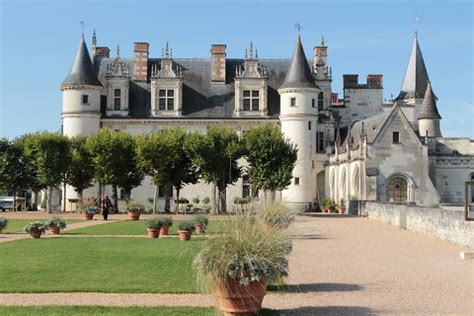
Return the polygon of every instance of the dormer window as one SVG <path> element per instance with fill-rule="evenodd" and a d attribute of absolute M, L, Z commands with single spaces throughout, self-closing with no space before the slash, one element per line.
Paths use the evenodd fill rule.
<path fill-rule="evenodd" d="M 259 111 L 259 95 L 260 95 L 258 90 L 244 90 L 243 93 L 243 111 Z"/>
<path fill-rule="evenodd" d="M 114 89 L 114 110 L 120 110 L 121 108 L 121 89 Z"/>
<path fill-rule="evenodd" d="M 120 56 L 120 50 L 117 46 L 117 55 L 112 63 L 107 64 L 106 69 L 106 83 L 107 99 L 106 116 L 127 116 L 129 113 L 129 94 L 130 72 L 128 65 L 124 62 L 122 60 Z"/>
<path fill-rule="evenodd" d="M 320 92 L 318 95 L 318 111 L 323 111 L 324 105 L 324 96 L 323 92 Z"/>
<path fill-rule="evenodd" d="M 88 95 L 82 95 L 82 104 L 87 105 L 89 104 L 88 97 Z"/>
<path fill-rule="evenodd" d="M 159 109 L 160 111 L 169 110 L 174 110 L 174 90 L 170 90 L 160 89 L 159 92 Z"/>

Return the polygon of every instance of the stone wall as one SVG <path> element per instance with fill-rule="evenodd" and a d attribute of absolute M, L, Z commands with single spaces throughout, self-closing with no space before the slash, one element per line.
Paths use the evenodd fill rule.
<path fill-rule="evenodd" d="M 423 234 L 458 243 L 474 249 L 474 221 L 465 221 L 463 208 L 449 209 L 445 209 L 434 207 L 422 207 L 393 204 L 387 204 L 365 201 L 362 205 L 360 214 L 365 215 L 369 218 L 382 221 L 412 231 Z"/>

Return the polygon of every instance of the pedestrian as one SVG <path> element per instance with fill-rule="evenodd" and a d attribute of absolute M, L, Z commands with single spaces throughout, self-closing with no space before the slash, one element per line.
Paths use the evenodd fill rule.
<path fill-rule="evenodd" d="M 108 220 L 108 216 L 112 207 L 113 207 L 111 202 L 108 196 L 109 195 L 105 195 L 103 199 L 102 200 L 102 215 L 104 220 L 106 221 Z"/>

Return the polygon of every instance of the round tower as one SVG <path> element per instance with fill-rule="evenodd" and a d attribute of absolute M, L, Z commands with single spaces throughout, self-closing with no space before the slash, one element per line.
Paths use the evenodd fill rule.
<path fill-rule="evenodd" d="M 68 75 L 62 83 L 60 88 L 63 93 L 63 108 L 62 115 L 64 135 L 71 137 L 78 135 L 89 135 L 96 132 L 100 129 L 100 105 L 102 86 L 95 73 L 89 53 L 83 36 L 82 36 L 72 65 Z"/>
<path fill-rule="evenodd" d="M 441 137 L 440 122 L 441 117 L 438 111 L 436 104 L 436 98 L 433 93 L 430 82 L 428 81 L 424 99 L 422 104 L 418 118 L 418 128 L 420 136 L 435 137 Z"/>
<path fill-rule="evenodd" d="M 290 207 L 296 209 L 301 210 L 316 198 L 316 176 L 314 167 L 315 161 L 315 140 L 318 111 L 317 104 L 317 100 L 320 90 L 316 85 L 310 69 L 302 46 L 300 37 L 298 37 L 292 59 L 284 81 L 278 91 L 280 95 L 280 115 L 281 129 L 283 133 L 290 141 L 296 145 L 298 150 L 297 159 L 293 172 L 293 178 L 289 187 L 282 192 L 282 200 Z"/>

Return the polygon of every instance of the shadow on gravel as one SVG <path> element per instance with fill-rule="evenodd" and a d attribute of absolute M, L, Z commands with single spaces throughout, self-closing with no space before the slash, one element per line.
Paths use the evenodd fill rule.
<path fill-rule="evenodd" d="M 266 310 L 261 313 L 261 315 L 270 316 L 274 316 L 279 315 L 283 316 L 290 315 L 302 315 L 306 316 L 319 315 L 365 315 L 363 316 L 372 315 L 377 315 L 377 312 L 365 307 L 353 306 L 323 306 L 319 307 L 302 307 L 294 309 L 280 310 Z"/>
<path fill-rule="evenodd" d="M 302 213 L 304 214 L 300 214 L 300 216 L 310 217 L 323 218 L 329 218 L 333 219 L 344 218 L 351 218 L 358 217 L 360 216 L 349 214 L 337 214 L 319 213 Z"/>
<path fill-rule="evenodd" d="M 290 235 L 291 239 L 302 240 L 313 240 L 322 239 L 326 239 L 326 238 L 320 235 L 312 234 L 300 234 L 296 235 Z"/>
<path fill-rule="evenodd" d="M 269 285 L 269 290 L 274 290 L 287 292 L 294 293 L 299 293 L 322 292 L 338 292 L 355 291 L 359 291 L 365 288 L 357 284 L 335 283 L 307 283 L 309 284 L 281 285 Z M 270 287 L 276 287 L 274 289 Z"/>

